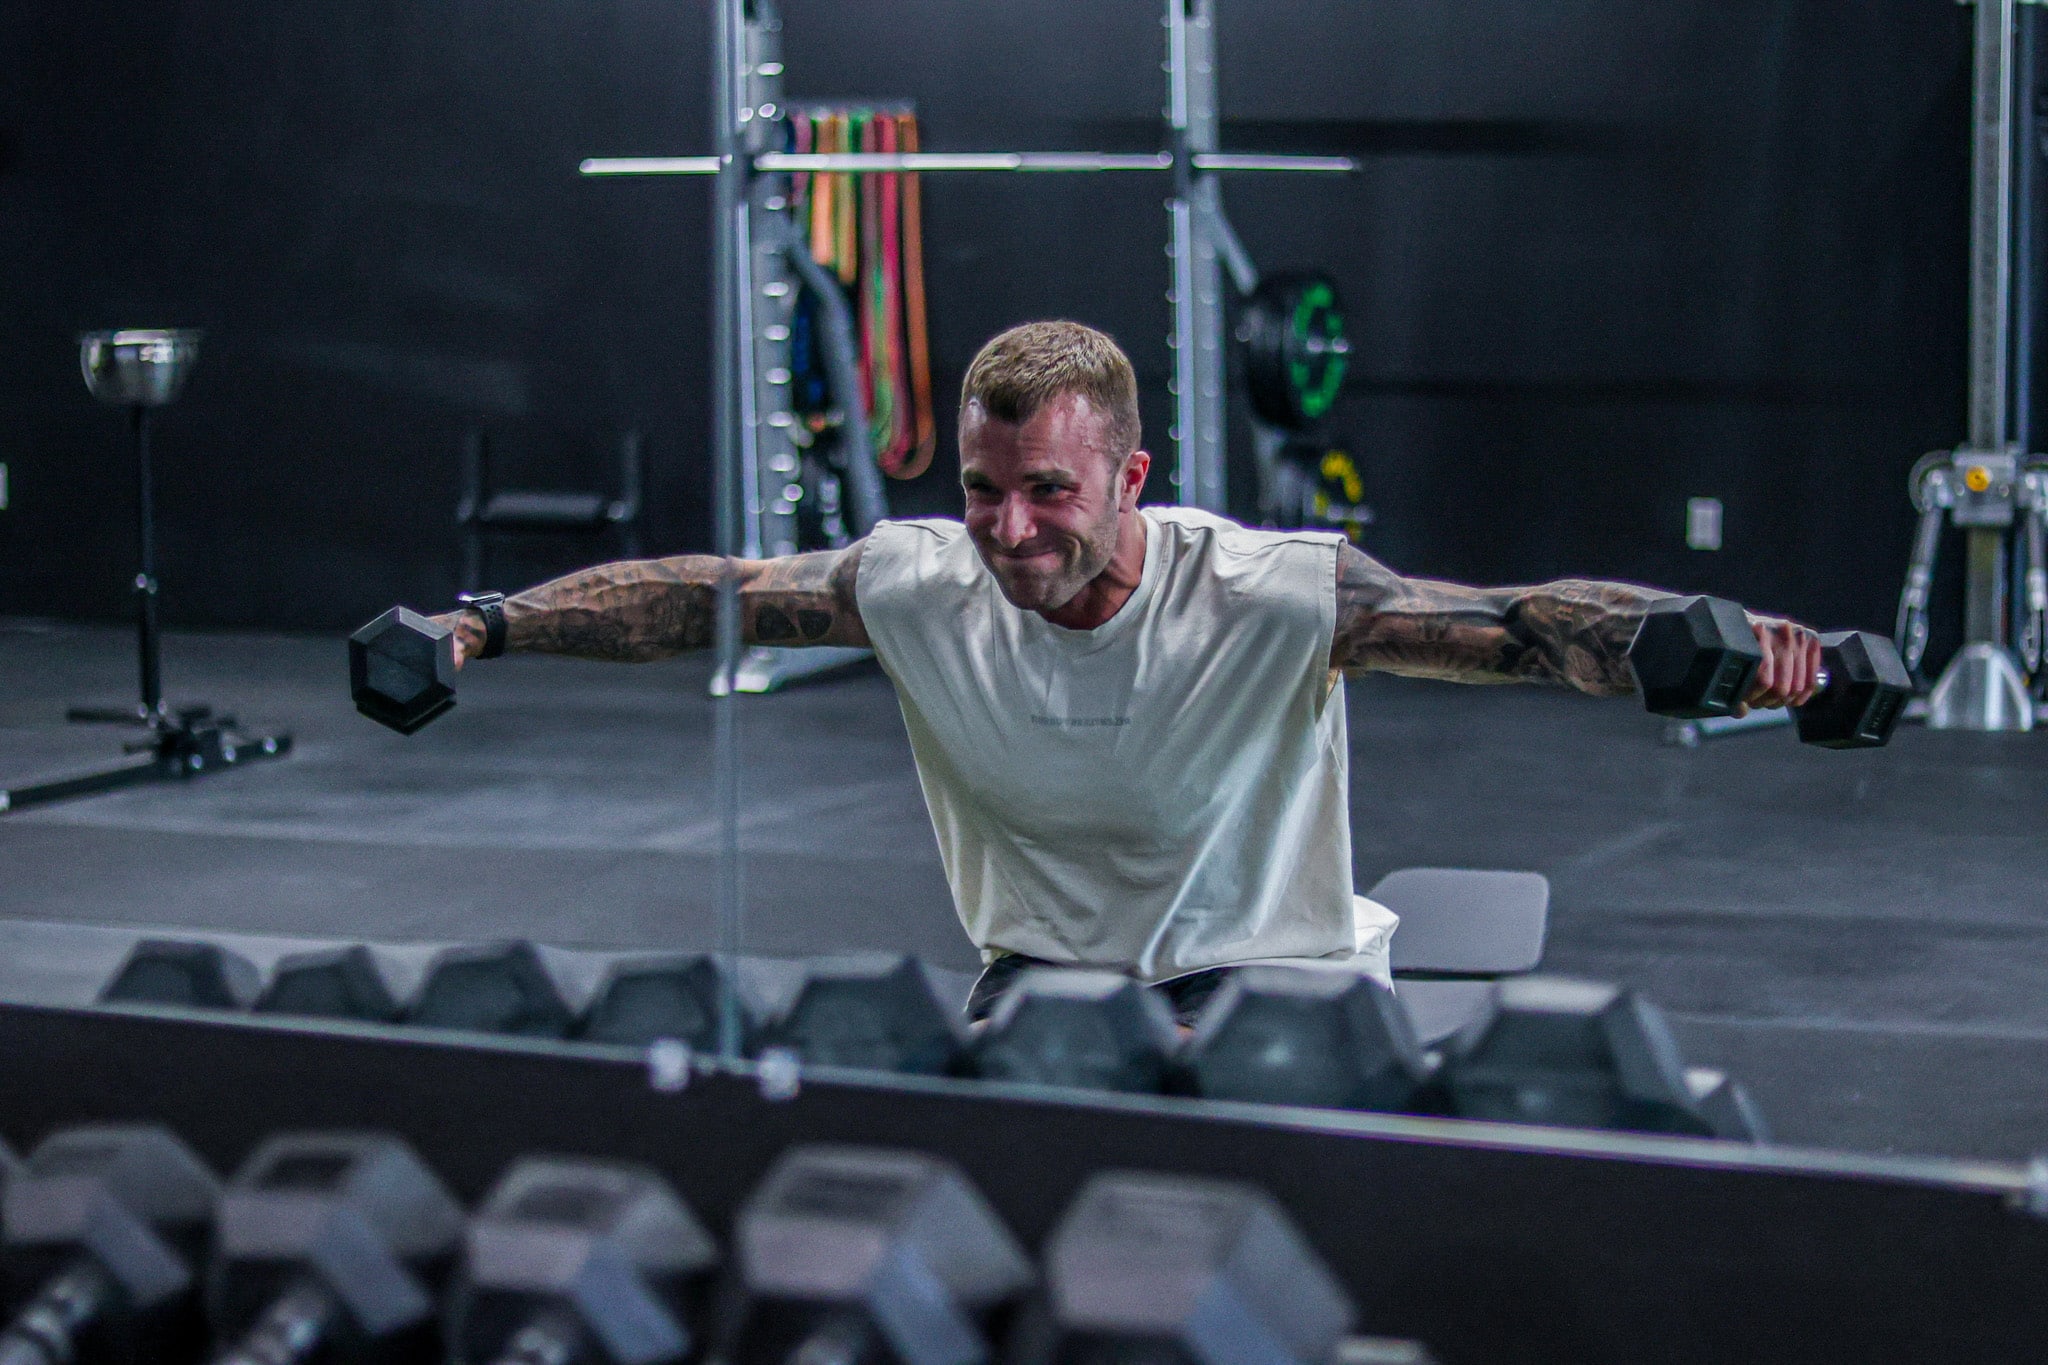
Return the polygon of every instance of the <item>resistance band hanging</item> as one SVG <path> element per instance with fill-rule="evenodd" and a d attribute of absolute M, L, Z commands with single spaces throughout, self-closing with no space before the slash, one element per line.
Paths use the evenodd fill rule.
<path fill-rule="evenodd" d="M 860 381 L 869 418 L 868 446 L 883 471 L 899 479 L 916 478 L 928 469 L 936 447 L 923 262 L 920 188 L 915 174 L 816 172 L 793 176 L 791 212 L 814 260 L 846 287 L 858 336 Z M 919 144 L 915 115 L 903 108 L 837 108 L 812 105 L 792 109 L 790 149 L 801 153 L 917 151 Z M 822 432 L 842 420 L 826 380 L 816 334 L 815 307 L 800 300 L 791 330 L 791 364 L 798 412 L 812 432 Z"/>
<path fill-rule="evenodd" d="M 896 476 L 905 479 L 918 477 L 929 468 L 937 445 L 931 381 L 921 225 L 921 192 L 917 173 L 906 173 L 901 177 L 903 294 L 914 421 L 914 440 L 910 455 Z M 915 116 L 904 112 L 898 119 L 898 138 L 901 151 L 914 152 L 920 149 Z"/>

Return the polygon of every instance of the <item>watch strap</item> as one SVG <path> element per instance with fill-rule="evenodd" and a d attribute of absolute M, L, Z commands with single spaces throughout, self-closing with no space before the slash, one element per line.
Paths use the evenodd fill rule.
<path fill-rule="evenodd" d="M 476 594 L 458 594 L 458 600 L 468 609 L 476 612 L 483 621 L 485 632 L 484 644 L 477 657 L 481 659 L 496 658 L 504 653 L 507 640 L 507 625 L 503 607 L 504 593 L 493 592 Z"/>

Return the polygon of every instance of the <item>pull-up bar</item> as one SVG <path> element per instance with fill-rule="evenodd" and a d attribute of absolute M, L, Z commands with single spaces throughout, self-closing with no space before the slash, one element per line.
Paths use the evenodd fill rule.
<path fill-rule="evenodd" d="M 1053 172 L 1088 173 L 1097 172 L 1172 171 L 1176 162 L 1171 152 L 1125 154 L 1089 152 L 881 153 L 768 153 L 756 154 L 751 161 L 756 172 Z M 1216 153 L 1195 153 L 1188 160 L 1197 171 L 1347 173 L 1358 170 L 1358 163 L 1349 157 Z M 720 167 L 716 156 L 654 158 L 588 158 L 579 164 L 580 174 L 595 176 L 640 175 L 715 175 Z"/>

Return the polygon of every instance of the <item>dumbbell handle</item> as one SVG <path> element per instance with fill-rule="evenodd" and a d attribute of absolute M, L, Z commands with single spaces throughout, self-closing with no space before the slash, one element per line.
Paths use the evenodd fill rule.
<path fill-rule="evenodd" d="M 309 1277 L 300 1280 L 268 1305 L 235 1346 L 215 1358 L 214 1365 L 293 1365 L 310 1357 L 326 1337 L 339 1307 L 332 1292 Z"/>
<path fill-rule="evenodd" d="M 577 1343 L 575 1330 L 549 1317 L 542 1317 L 528 1323 L 511 1337 L 496 1357 L 492 1365 L 564 1365 L 575 1358 Z"/>
<path fill-rule="evenodd" d="M 78 1335 L 105 1310 L 113 1290 L 105 1274 L 88 1256 L 81 1256 L 66 1269 L 55 1275 L 15 1314 L 0 1337 L 0 1365 L 66 1365 L 76 1357 Z"/>

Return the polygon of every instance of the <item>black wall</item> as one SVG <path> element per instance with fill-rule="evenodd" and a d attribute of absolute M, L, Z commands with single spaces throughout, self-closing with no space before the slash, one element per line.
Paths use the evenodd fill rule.
<path fill-rule="evenodd" d="M 1223 102 L 1233 145 L 1364 153 L 1361 177 L 1232 181 L 1226 196 L 1242 237 L 1267 267 L 1320 262 L 1341 280 L 1363 344 L 1335 430 L 1366 462 L 1381 554 L 1410 571 L 1494 581 L 1586 572 L 1716 590 L 1842 624 L 1888 627 L 1911 524 L 1903 477 L 1916 456 L 1962 435 L 1968 9 L 1921 0 L 1764 0 L 1648 6 L 1605 0 L 1224 1 Z M 706 147 L 708 5 L 667 0 L 360 0 L 77 0 L 0 8 L 0 448 L 14 496 L 0 518 L 0 613 L 113 616 L 132 570 L 130 473 L 117 415 L 91 405 L 77 376 L 73 333 L 96 326 L 200 325 L 209 337 L 191 392 L 160 423 L 166 605 L 173 622 L 333 628 L 399 600 L 438 605 L 454 590 L 457 440 L 477 420 L 518 433 L 538 478 L 584 483 L 575 448 L 627 423 L 649 431 L 651 550 L 707 544 L 707 185 L 696 181 L 581 181 L 581 156 L 696 151 Z M 786 0 L 792 94 L 916 97 L 932 147 L 1156 147 L 1164 41 L 1153 1 Z M 1071 315 L 1109 328 L 1138 362 L 1151 441 L 1165 446 L 1164 184 L 1150 178 L 982 177 L 926 180 L 937 387 L 945 394 L 987 334 L 1029 316 Z M 1683 548 L 1683 503 L 1696 494 L 1725 500 L 1728 546 L 1716 555 Z M 953 507 L 950 419 L 933 473 L 896 491 L 906 511 Z M 535 552 L 493 575 L 506 587 L 567 565 Z"/>

